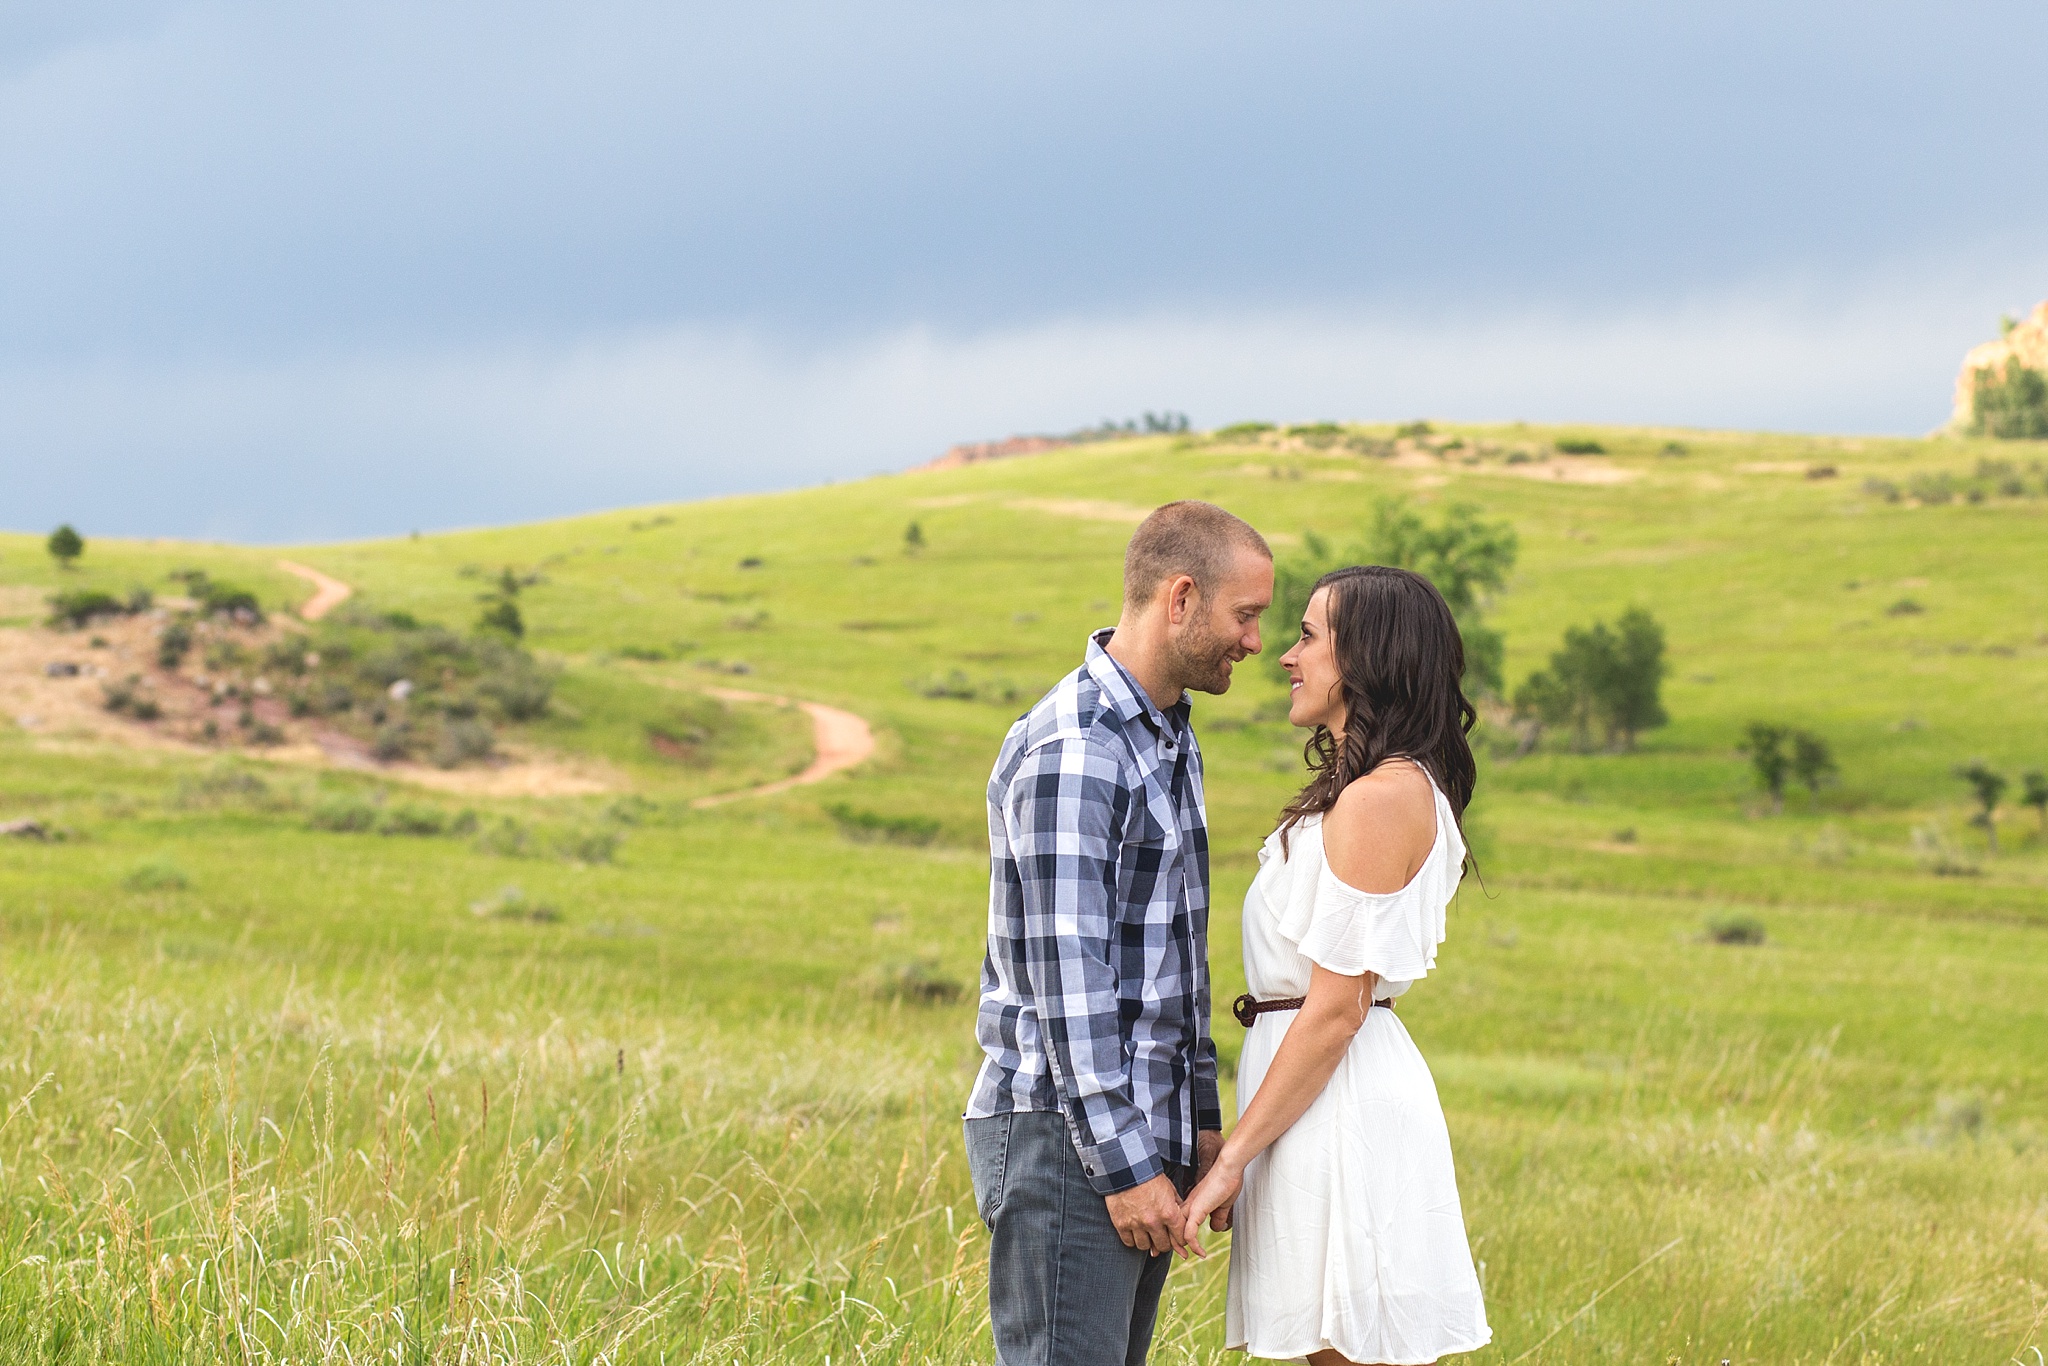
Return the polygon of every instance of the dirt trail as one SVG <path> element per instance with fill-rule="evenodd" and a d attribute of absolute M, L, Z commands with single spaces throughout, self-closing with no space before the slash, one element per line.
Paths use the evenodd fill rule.
<path fill-rule="evenodd" d="M 315 589 L 314 595 L 299 607 L 298 613 L 302 619 L 310 622 L 319 620 L 351 596 L 354 590 L 350 585 L 307 566 L 287 560 L 278 560 L 277 567 L 312 584 Z"/>
<path fill-rule="evenodd" d="M 866 720 L 850 712 L 812 702 L 794 702 L 812 717 L 816 756 L 811 764 L 794 776 L 750 788 L 702 797 L 691 803 L 696 808 L 706 808 L 748 798 L 770 795 L 819 781 L 863 762 L 874 754 L 877 744 Z M 706 690 L 709 695 L 730 702 L 762 703 L 783 706 L 793 705 L 789 698 L 743 690 L 716 688 Z"/>

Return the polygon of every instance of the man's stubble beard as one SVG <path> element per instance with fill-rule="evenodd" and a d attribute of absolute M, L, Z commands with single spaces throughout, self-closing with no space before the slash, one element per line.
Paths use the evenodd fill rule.
<path fill-rule="evenodd" d="M 1219 695 L 1226 692 L 1231 682 L 1230 655 L 1237 644 L 1233 637 L 1224 633 L 1210 633 L 1205 626 L 1191 622 L 1173 646 L 1183 686 L 1188 689 Z"/>

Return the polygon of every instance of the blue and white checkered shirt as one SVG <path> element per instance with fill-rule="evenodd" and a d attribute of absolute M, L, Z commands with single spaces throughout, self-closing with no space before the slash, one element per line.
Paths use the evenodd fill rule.
<path fill-rule="evenodd" d="M 1194 1165 L 1197 1129 L 1221 1129 L 1215 1046 L 1209 1034 L 1208 847 L 1200 755 L 1188 718 L 1186 697 L 1163 713 L 1105 649 L 1111 630 L 1092 636 L 1084 662 L 1009 730 L 987 789 L 992 868 L 988 948 L 982 971 L 977 1037 L 986 1055 L 965 1112 L 969 1119 L 1013 1112 L 1061 1112 L 1093 1189 L 1106 1195 L 1142 1184 L 1173 1164 Z"/>

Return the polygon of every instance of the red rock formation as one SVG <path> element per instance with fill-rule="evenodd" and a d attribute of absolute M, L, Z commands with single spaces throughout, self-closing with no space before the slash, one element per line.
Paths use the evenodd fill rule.
<path fill-rule="evenodd" d="M 1076 444 L 1068 439 L 1046 436 L 1014 436 L 1003 440 L 955 445 L 939 457 L 918 468 L 928 470 L 950 469 L 992 460 L 1035 454 Z"/>

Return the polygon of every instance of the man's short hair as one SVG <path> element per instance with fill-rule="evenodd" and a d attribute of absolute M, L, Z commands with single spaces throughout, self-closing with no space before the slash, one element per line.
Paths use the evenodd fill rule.
<path fill-rule="evenodd" d="M 1124 571 L 1124 603 L 1131 605 L 1147 603 L 1163 581 L 1180 574 L 1189 575 L 1202 595 L 1209 596 L 1239 550 L 1252 550 L 1270 561 L 1273 553 L 1260 533 L 1245 521 L 1210 503 L 1184 499 L 1158 507 L 1139 526 L 1127 546 Z"/>

